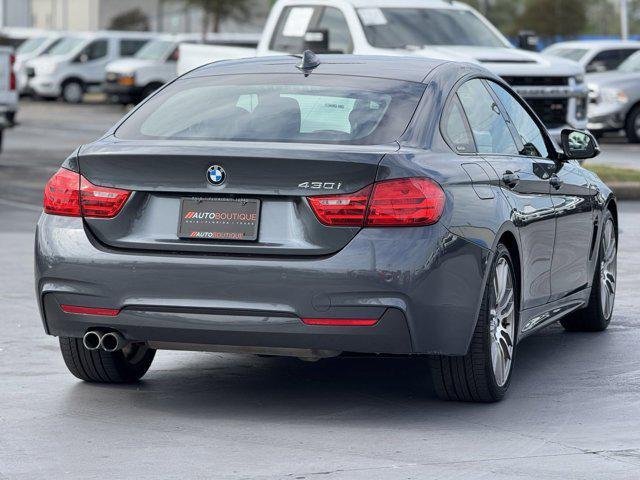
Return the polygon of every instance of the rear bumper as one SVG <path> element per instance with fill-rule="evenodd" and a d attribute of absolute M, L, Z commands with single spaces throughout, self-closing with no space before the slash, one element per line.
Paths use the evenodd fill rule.
<path fill-rule="evenodd" d="M 117 251 L 97 243 L 85 230 L 82 219 L 41 215 L 36 234 L 36 287 L 46 331 L 51 335 L 80 337 L 90 328 L 111 328 L 119 330 L 128 340 L 247 347 L 294 348 L 393 354 L 432 353 L 459 355 L 466 353 L 474 328 L 491 252 L 453 235 L 440 225 L 413 229 L 367 229 L 360 232 L 344 249 L 333 255 L 321 257 L 296 257 L 181 255 L 146 252 Z M 379 323 L 371 327 L 346 327 L 312 326 L 302 322 L 301 318 L 377 318 Z M 63 313 L 60 304 L 121 309 L 119 315 L 111 317 Z"/>

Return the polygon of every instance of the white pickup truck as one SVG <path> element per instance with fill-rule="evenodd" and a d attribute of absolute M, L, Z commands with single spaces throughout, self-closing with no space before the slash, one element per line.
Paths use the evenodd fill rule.
<path fill-rule="evenodd" d="M 553 134 L 559 137 L 560 131 L 567 126 L 582 129 L 587 127 L 587 114 L 588 91 L 584 83 L 584 68 L 572 61 L 517 49 L 480 13 L 464 3 L 446 0 L 278 0 L 270 14 L 257 50 L 234 51 L 234 58 L 256 55 L 297 54 L 308 48 L 317 53 L 332 53 L 382 55 L 416 55 L 458 61 L 479 63 L 502 77 L 527 100 Z M 212 61 L 224 59 L 224 52 L 214 47 L 183 45 L 180 51 L 178 73 Z"/>

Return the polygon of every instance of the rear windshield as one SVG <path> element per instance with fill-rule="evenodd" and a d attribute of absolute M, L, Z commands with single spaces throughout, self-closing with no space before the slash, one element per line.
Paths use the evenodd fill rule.
<path fill-rule="evenodd" d="M 126 139 L 191 139 L 225 141 L 256 141 L 367 144 L 392 142 L 401 136 L 413 115 L 424 89 L 422 84 L 378 79 L 321 75 L 263 75 L 253 79 L 246 76 L 223 75 L 176 81 L 140 107 L 118 129 L 115 136 Z"/>

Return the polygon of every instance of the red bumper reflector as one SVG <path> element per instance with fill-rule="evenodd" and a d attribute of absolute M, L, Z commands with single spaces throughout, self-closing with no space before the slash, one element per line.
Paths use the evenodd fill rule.
<path fill-rule="evenodd" d="M 302 320 L 304 324 L 308 325 L 323 326 L 373 326 L 377 324 L 379 320 L 377 319 L 355 319 L 333 318 L 303 318 Z"/>
<path fill-rule="evenodd" d="M 99 308 L 84 307 L 68 305 L 61 305 L 61 309 L 66 313 L 87 315 L 106 316 L 117 316 L 120 312 L 120 310 L 113 309 Z"/>

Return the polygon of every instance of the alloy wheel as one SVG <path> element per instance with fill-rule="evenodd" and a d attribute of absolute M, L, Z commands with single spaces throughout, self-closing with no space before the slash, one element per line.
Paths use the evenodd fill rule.
<path fill-rule="evenodd" d="M 489 330 L 491 354 L 491 359 L 495 380 L 498 386 L 502 387 L 507 383 L 513 359 L 515 330 L 515 301 L 513 275 L 510 265 L 506 258 L 502 257 L 497 261 L 492 282 L 491 309 L 490 308 Z"/>
<path fill-rule="evenodd" d="M 601 286 L 600 291 L 602 312 L 606 320 L 609 320 L 612 314 L 614 306 L 616 288 L 617 268 L 617 244 L 614 223 L 610 218 L 605 225 L 603 234 L 601 250 L 600 275 Z"/>

